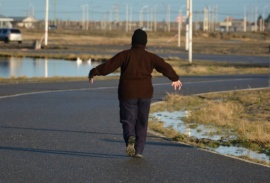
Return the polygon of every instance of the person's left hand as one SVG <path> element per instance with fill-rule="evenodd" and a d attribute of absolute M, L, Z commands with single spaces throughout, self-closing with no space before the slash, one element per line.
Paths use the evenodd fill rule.
<path fill-rule="evenodd" d="M 181 90 L 182 84 L 180 80 L 172 82 L 172 86 L 174 87 L 174 90 L 178 90 L 176 89 Z"/>
<path fill-rule="evenodd" d="M 89 83 L 92 84 L 93 84 L 94 81 L 93 78 L 89 78 Z"/>

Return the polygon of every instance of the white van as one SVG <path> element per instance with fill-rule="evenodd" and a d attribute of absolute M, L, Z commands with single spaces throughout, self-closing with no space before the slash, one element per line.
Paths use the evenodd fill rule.
<path fill-rule="evenodd" d="M 0 28 L 0 41 L 4 41 L 5 43 L 14 42 L 19 42 L 17 43 L 21 44 L 23 40 L 22 37 L 21 31 L 19 29 L 7 28 Z"/>

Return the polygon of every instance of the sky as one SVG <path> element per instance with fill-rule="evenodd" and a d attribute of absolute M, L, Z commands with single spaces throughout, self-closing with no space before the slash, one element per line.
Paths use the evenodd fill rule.
<path fill-rule="evenodd" d="M 147 12 L 153 12 L 156 8 L 157 14 L 157 19 L 163 21 L 170 19 L 170 21 L 175 21 L 180 11 L 185 15 L 185 10 L 186 0 L 74 0 L 49 0 L 49 19 L 52 20 L 58 19 L 65 20 L 76 20 L 80 21 L 86 17 L 91 21 L 94 20 L 100 21 L 101 20 L 126 20 L 126 9 L 128 5 L 129 11 L 130 19 L 140 21 L 140 15 L 144 16 L 148 16 Z M 207 7 L 212 10 L 218 10 L 218 20 L 222 22 L 225 17 L 230 16 L 239 19 L 243 19 L 245 12 L 247 16 L 253 17 L 257 11 L 257 16 L 261 15 L 266 17 L 270 12 L 270 0 L 193 0 L 193 12 L 197 12 L 198 19 L 202 19 L 203 14 L 202 13 L 204 8 Z M 0 0 L 0 14 L 8 17 L 34 15 L 35 19 L 41 20 L 45 19 L 45 10 L 46 0 Z M 118 16 L 116 16 L 116 9 L 118 9 Z M 170 11 L 168 11 L 168 7 L 170 7 Z"/>

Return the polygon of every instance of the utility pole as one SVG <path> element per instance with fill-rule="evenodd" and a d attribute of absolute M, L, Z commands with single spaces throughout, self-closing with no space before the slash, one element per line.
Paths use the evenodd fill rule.
<path fill-rule="evenodd" d="M 244 7 L 244 14 L 243 27 L 243 32 L 246 32 L 247 24 L 247 20 L 246 11 L 246 7 Z"/>
<path fill-rule="evenodd" d="M 132 30 L 132 5 L 130 8 L 129 22 L 129 30 Z"/>
<path fill-rule="evenodd" d="M 216 31 L 216 26 L 219 32 L 219 20 L 218 15 L 219 7 L 217 4 L 216 9 L 216 18 L 215 25 L 215 29 Z"/>
<path fill-rule="evenodd" d="M 263 13 L 262 17 L 263 21 L 263 30 L 261 31 L 265 31 L 265 19 L 266 21 L 265 12 L 265 8 L 269 7 L 267 6 L 269 5 L 265 5 L 263 8 Z"/>
<path fill-rule="evenodd" d="M 154 30 L 156 33 L 157 29 L 157 6 L 155 6 L 154 11 Z"/>
<path fill-rule="evenodd" d="M 168 4 L 167 7 L 167 31 L 170 32 L 170 4 Z"/>
<path fill-rule="evenodd" d="M 139 27 L 142 28 L 144 27 L 144 22 L 143 15 L 144 13 L 143 12 L 145 8 L 148 8 L 148 5 L 146 5 L 142 7 L 139 13 L 140 14 L 140 18 Z"/>
<path fill-rule="evenodd" d="M 46 11 L 45 16 L 45 42 L 44 43 L 46 47 L 48 43 L 48 16 L 49 12 L 48 14 L 49 10 L 49 0 L 46 0 L 46 9 L 45 13 Z"/>
<path fill-rule="evenodd" d="M 110 32 L 112 29 L 112 20 L 113 12 L 111 9 L 108 13 L 108 18 L 109 16 L 107 23 L 109 24 L 106 26 L 110 27 L 108 28 Z M 116 27 L 116 23 L 114 27 L 115 29 Z"/>
<path fill-rule="evenodd" d="M 200 12 L 196 11 L 196 18 L 195 27 L 195 31 L 198 30 L 199 30 L 199 26 L 198 25 L 199 20 L 198 13 Z"/>
<path fill-rule="evenodd" d="M 259 8 L 255 7 L 255 15 L 254 19 L 255 27 L 255 31 L 256 33 L 258 29 L 257 22 L 258 24 L 257 19 L 258 21 L 257 17 L 258 19 L 257 14 L 258 9 Z"/>
<path fill-rule="evenodd" d="M 192 19 L 193 15 L 192 8 L 192 0 L 188 0 L 190 1 L 189 4 L 189 63 L 192 63 L 192 32 L 193 34 Z"/>
<path fill-rule="evenodd" d="M 129 20 L 129 8 L 127 3 L 126 5 L 126 32 L 128 32 L 129 26 L 128 28 Z"/>
<path fill-rule="evenodd" d="M 81 22 L 82 26 L 82 30 L 84 30 L 85 26 L 85 22 L 84 24 L 85 20 L 85 5 L 80 6 L 82 7 L 82 21 Z"/>
<path fill-rule="evenodd" d="M 208 33 L 209 29 L 209 11 L 207 6 L 205 9 L 204 7 L 204 12 L 203 27 L 203 31 L 207 31 Z"/>
<path fill-rule="evenodd" d="M 212 22 L 213 24 L 212 14 L 212 10 L 210 6 L 209 8 L 209 32 L 212 32 L 212 24 L 213 26 Z"/>
<path fill-rule="evenodd" d="M 150 19 L 150 27 L 151 31 L 153 31 L 154 17 L 154 9 L 155 8 L 151 7 L 151 11 L 150 16 L 151 14 Z"/>
<path fill-rule="evenodd" d="M 88 30 L 89 24 L 88 26 L 89 18 L 89 5 L 87 4 L 85 4 L 81 6 L 82 8 L 82 30 Z"/>
<path fill-rule="evenodd" d="M 148 18 L 147 23 L 147 28 L 150 29 L 150 6 L 148 9 L 148 13 L 147 18 Z"/>
<path fill-rule="evenodd" d="M 86 13 L 87 17 L 86 15 L 87 19 L 87 24 L 86 22 L 87 26 L 87 31 L 89 28 L 89 4 L 87 4 L 87 12 Z"/>
<path fill-rule="evenodd" d="M 114 24 L 115 30 L 117 28 L 117 24 L 119 20 L 119 5 L 117 4 L 115 4 L 115 15 Z"/>
<path fill-rule="evenodd" d="M 186 47 L 185 48 L 187 52 L 189 48 L 189 11 L 190 5 L 189 7 L 190 1 L 191 0 L 187 0 L 186 11 Z"/>
<path fill-rule="evenodd" d="M 183 19 L 182 12 L 182 8 L 186 7 L 184 6 L 186 5 L 182 5 L 179 11 L 179 14 L 177 18 L 178 24 L 178 47 L 182 46 L 181 45 L 181 35 L 182 23 Z"/>
<path fill-rule="evenodd" d="M 30 3 L 29 5 L 31 6 L 31 10 L 29 11 L 28 16 L 34 17 L 34 8 L 33 4 Z M 1 5 L 1 4 L 0 3 L 0 5 Z"/>
<path fill-rule="evenodd" d="M 182 46 L 181 45 L 181 29 L 182 19 L 181 21 L 182 18 L 180 10 L 179 13 L 177 20 L 178 24 L 178 47 Z"/>
<path fill-rule="evenodd" d="M 56 20 L 57 22 L 56 13 L 56 4 L 57 0 L 54 0 L 54 25 L 57 25 Z"/>

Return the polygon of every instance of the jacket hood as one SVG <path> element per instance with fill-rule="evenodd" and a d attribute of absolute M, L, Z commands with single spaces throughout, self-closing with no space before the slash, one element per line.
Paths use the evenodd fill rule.
<path fill-rule="evenodd" d="M 141 29 L 138 29 L 134 31 L 132 38 L 132 43 L 130 44 L 135 45 L 144 45 L 144 47 L 147 43 L 147 33 Z"/>

